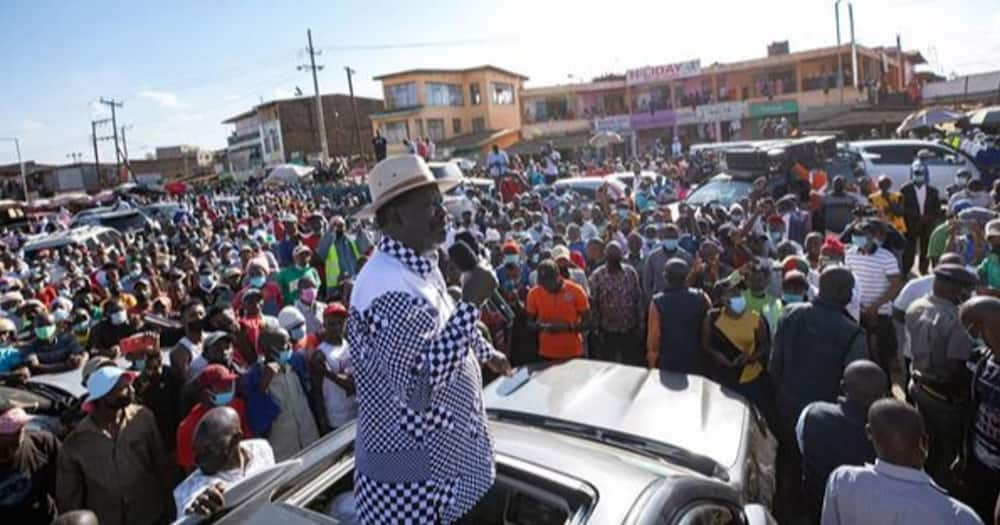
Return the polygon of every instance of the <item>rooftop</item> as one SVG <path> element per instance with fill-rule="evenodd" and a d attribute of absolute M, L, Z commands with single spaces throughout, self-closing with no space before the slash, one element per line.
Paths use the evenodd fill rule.
<path fill-rule="evenodd" d="M 304 95 L 300 96 L 279 99 L 275 99 L 263 102 L 254 106 L 248 110 L 222 121 L 222 124 L 231 124 L 243 119 L 254 116 L 259 109 L 265 108 L 279 103 L 292 102 L 304 100 L 313 101 L 314 95 Z M 340 93 L 327 93 L 322 95 L 323 99 L 337 97 L 348 97 L 351 95 Z M 356 94 L 355 99 L 361 101 L 379 101 L 382 99 L 358 96 Z"/>
<path fill-rule="evenodd" d="M 528 77 L 518 73 L 491 65 L 483 65 L 475 67 L 452 69 L 419 68 L 390 73 L 376 76 L 372 79 L 377 81 L 405 75 L 424 74 L 442 74 L 467 73 L 485 70 L 491 70 L 503 74 L 520 78 L 522 80 L 528 80 Z"/>

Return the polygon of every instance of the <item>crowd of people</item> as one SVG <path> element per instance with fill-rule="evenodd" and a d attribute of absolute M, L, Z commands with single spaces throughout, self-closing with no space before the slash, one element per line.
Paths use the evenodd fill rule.
<path fill-rule="evenodd" d="M 21 385 L 35 375 L 77 373 L 86 392 L 77 414 L 57 414 L 57 422 L 12 396 L 0 402 L 0 508 L 12 523 L 44 523 L 89 511 L 103 525 L 164 522 L 187 513 L 209 514 L 221 506 L 226 487 L 296 453 L 357 417 L 356 370 L 365 371 L 353 343 L 375 344 L 358 325 L 379 320 L 351 315 L 372 300 L 372 282 L 354 288 L 363 267 L 386 251 L 423 273 L 412 261 L 436 261 L 455 301 L 462 299 L 462 271 L 446 248 L 460 242 L 490 264 L 506 306 L 485 306 L 475 324 L 483 339 L 516 366 L 585 357 L 669 372 L 705 375 L 744 397 L 755 407 L 779 442 L 777 515 L 782 522 L 801 516 L 821 523 L 992 523 L 1000 484 L 1000 230 L 997 192 L 988 193 L 982 182 L 961 175 L 947 196 L 930 187 L 922 158 L 914 159 L 911 181 L 899 189 L 875 173 L 835 179 L 823 190 L 776 192 L 761 178 L 745 200 L 697 207 L 668 201 L 690 182 L 695 163 L 667 152 L 630 161 L 636 183 L 623 194 L 600 192 L 592 200 L 557 190 L 543 195 L 532 187 L 583 171 L 552 148 L 535 159 L 521 159 L 494 148 L 486 165 L 499 182 L 515 168 L 528 174 L 521 190 L 498 194 L 470 188 L 466 195 L 475 208 L 449 217 L 444 245 L 425 247 L 435 258 L 414 257 L 385 233 L 385 218 L 358 219 L 356 209 L 309 186 L 263 191 L 250 187 L 214 187 L 185 194 L 173 220 L 93 246 L 71 245 L 24 255 L 28 237 L 9 231 L 0 244 L 0 371 L 7 385 Z M 122 195 L 121 205 L 137 205 L 159 197 Z M 335 509 L 341 519 L 358 519 L 349 501 Z M 233 204 L 218 205 L 216 195 L 238 196 Z M 496 356 L 482 348 L 481 362 L 493 365 Z M 486 366 L 487 380 L 504 367 Z M 645 170 L 658 173 L 655 181 L 639 176 Z"/>

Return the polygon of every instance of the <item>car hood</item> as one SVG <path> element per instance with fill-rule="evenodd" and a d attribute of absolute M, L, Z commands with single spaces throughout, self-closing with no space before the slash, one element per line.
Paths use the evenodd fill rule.
<path fill-rule="evenodd" d="M 750 420 L 750 409 L 743 398 L 700 376 L 676 374 L 598 361 L 578 359 L 555 365 L 536 365 L 529 380 L 522 386 L 505 396 L 497 389 L 506 379 L 496 380 L 485 389 L 484 398 L 487 410 L 525 413 L 633 435 L 649 441 L 675 446 L 709 458 L 725 468 L 733 468 L 739 458 L 746 426 Z"/>

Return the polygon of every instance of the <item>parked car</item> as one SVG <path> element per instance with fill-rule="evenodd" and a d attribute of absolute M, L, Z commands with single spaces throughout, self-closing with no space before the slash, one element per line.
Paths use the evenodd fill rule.
<path fill-rule="evenodd" d="M 688 194 L 685 202 L 694 207 L 712 204 L 717 204 L 727 208 L 745 198 L 749 197 L 752 190 L 752 178 L 740 178 L 727 174 L 717 174 Z"/>
<path fill-rule="evenodd" d="M 56 250 L 69 245 L 76 245 L 83 246 L 92 251 L 100 245 L 107 246 L 119 240 L 122 236 L 118 231 L 106 226 L 79 226 L 45 235 L 38 236 L 30 239 L 24 246 L 24 256 L 27 261 L 33 261 L 40 250 Z"/>
<path fill-rule="evenodd" d="M 584 176 L 580 177 L 566 178 L 557 180 L 551 187 L 554 190 L 570 191 L 582 196 L 586 200 L 591 201 L 595 200 L 598 190 L 603 186 L 607 185 L 612 194 L 616 199 L 624 196 L 626 185 L 615 178 L 599 176 Z"/>
<path fill-rule="evenodd" d="M 102 211 L 107 208 L 99 208 L 97 212 L 90 210 L 78 213 L 70 224 L 70 228 L 85 225 L 99 225 L 115 229 L 122 233 L 142 231 L 153 226 L 153 221 L 137 209 L 129 209 Z"/>
<path fill-rule="evenodd" d="M 947 195 L 946 187 L 954 183 L 956 171 L 965 169 L 971 172 L 973 180 L 982 177 L 974 162 L 963 153 L 933 142 L 917 140 L 872 140 L 850 142 L 848 148 L 860 155 L 866 172 L 873 180 L 884 173 L 892 180 L 893 188 L 898 191 L 901 186 L 910 180 L 910 167 L 920 149 L 927 149 L 933 156 L 925 161 L 929 169 L 928 184 L 939 190 L 943 196 Z"/>
<path fill-rule="evenodd" d="M 775 523 L 767 509 L 773 496 L 775 443 L 758 413 L 742 398 L 701 377 L 666 373 L 610 363 L 580 359 L 558 364 L 531 365 L 529 379 L 511 392 L 511 378 L 496 379 L 483 392 L 496 452 L 497 481 L 468 517 L 469 522 L 487 524 L 660 524 L 701 523 L 759 525 Z M 245 480 L 226 492 L 225 510 L 207 520 L 188 517 L 183 523 L 300 524 L 339 523 L 326 515 L 333 502 L 352 497 L 355 456 L 353 445 L 356 429 L 352 423 L 322 438 L 292 459 Z"/>
<path fill-rule="evenodd" d="M 152 220 L 165 224 L 173 222 L 175 215 L 181 208 L 181 204 L 174 202 L 159 202 L 140 207 L 140 211 Z"/>

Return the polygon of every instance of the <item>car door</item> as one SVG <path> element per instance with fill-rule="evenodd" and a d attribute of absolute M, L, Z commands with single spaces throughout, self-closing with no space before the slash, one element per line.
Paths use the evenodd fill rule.
<path fill-rule="evenodd" d="M 975 168 L 964 156 L 959 153 L 940 146 L 933 146 L 927 148 L 933 155 L 924 162 L 929 167 L 929 179 L 928 184 L 936 188 L 943 195 L 947 195 L 946 187 L 953 183 L 955 179 L 955 175 L 959 169 L 967 169 L 975 174 L 976 172 Z"/>
<path fill-rule="evenodd" d="M 868 165 L 866 171 L 869 177 L 875 180 L 881 175 L 887 175 L 892 181 L 893 189 L 897 190 L 904 184 L 910 180 L 910 167 L 919 149 L 919 146 L 900 144 L 889 144 L 887 145 L 869 146 L 865 148 L 863 153 L 870 154 L 865 156 Z"/>

